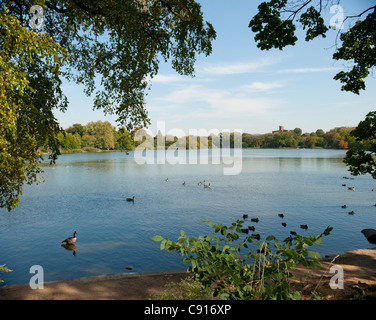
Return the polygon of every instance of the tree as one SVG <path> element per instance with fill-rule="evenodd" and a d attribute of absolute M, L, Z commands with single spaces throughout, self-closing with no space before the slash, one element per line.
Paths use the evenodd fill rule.
<path fill-rule="evenodd" d="M 74 124 L 66 130 L 67 133 L 76 134 L 76 133 L 80 135 L 82 137 L 84 129 L 82 125 L 80 124 Z"/>
<path fill-rule="evenodd" d="M 344 161 L 349 167 L 349 171 L 354 175 L 369 174 L 376 179 L 376 164 L 375 160 L 376 150 L 376 111 L 367 114 L 365 120 L 361 121 L 358 125 L 350 134 L 359 143 L 348 150 L 345 157 Z M 363 147 L 365 143 L 367 143 L 367 147 Z"/>
<path fill-rule="evenodd" d="M 150 124 L 144 100 L 146 89 L 150 89 L 150 80 L 157 74 L 160 61 L 171 61 L 172 68 L 182 75 L 193 75 L 197 54 L 209 55 L 212 51 L 212 42 L 216 36 L 214 29 L 209 22 L 204 21 L 200 5 L 193 0 L 121 0 L 97 0 L 93 1 L 77 0 L 58 1 L 54 0 L 16 1 L 4 0 L 0 5 L 0 206 L 13 210 L 18 203 L 23 183 L 34 183 L 41 170 L 39 165 L 41 158 L 37 151 L 39 147 L 47 147 L 51 153 L 51 160 L 54 161 L 59 153 L 57 133 L 62 131 L 53 114 L 53 109 L 66 110 L 68 102 L 61 89 L 61 78 L 85 85 L 84 94 L 94 97 L 94 108 L 116 115 L 120 124 L 125 125 L 128 129 Z M 37 34 L 29 23 L 36 15 L 30 15 L 31 5 L 39 5 L 44 11 L 36 14 L 43 19 L 43 32 Z M 102 85 L 96 89 L 96 82 Z"/>
<path fill-rule="evenodd" d="M 58 142 L 56 138 L 59 127 L 52 111 L 55 107 L 64 110 L 66 102 L 60 89 L 59 71 L 66 56 L 66 50 L 46 34 L 38 34 L 25 28 L 18 19 L 14 17 L 8 9 L 1 5 L 0 10 L 0 207 L 5 207 L 10 211 L 18 205 L 23 183 L 31 184 L 39 181 L 37 175 L 42 171 L 39 166 L 41 157 L 37 147 L 46 146 L 51 150 L 51 157 L 52 162 L 59 153 Z"/>
<path fill-rule="evenodd" d="M 306 32 L 305 40 L 309 41 L 320 36 L 325 37 L 329 29 L 324 20 L 322 14 L 329 1 L 319 0 L 301 0 L 297 1 L 287 0 L 271 0 L 266 2 L 262 2 L 258 7 L 258 12 L 250 21 L 249 26 L 255 34 L 254 38 L 258 47 L 262 50 L 269 50 L 272 48 L 277 48 L 281 50 L 288 45 L 294 45 L 298 39 L 296 35 L 296 25 L 300 24 Z M 376 5 L 363 10 L 357 15 L 347 16 L 345 20 L 367 16 L 362 20 L 358 19 L 353 26 L 349 28 L 346 32 L 341 32 L 344 22 L 340 26 L 340 35 L 339 37 L 342 42 L 333 55 L 333 59 L 338 60 L 353 61 L 353 66 L 350 71 L 341 71 L 334 76 L 334 80 L 339 80 L 343 85 L 341 89 L 347 91 L 359 94 L 361 90 L 365 90 L 365 84 L 364 80 L 376 65 L 376 55 L 375 51 L 376 35 Z M 335 24 L 330 27 L 336 29 Z"/>
<path fill-rule="evenodd" d="M 114 149 L 114 145 L 113 128 L 111 124 L 107 121 L 103 122 L 102 121 L 98 121 L 96 122 L 90 122 L 85 126 L 84 127 L 84 133 L 88 135 L 90 135 L 94 137 L 94 147 L 105 150 Z"/>

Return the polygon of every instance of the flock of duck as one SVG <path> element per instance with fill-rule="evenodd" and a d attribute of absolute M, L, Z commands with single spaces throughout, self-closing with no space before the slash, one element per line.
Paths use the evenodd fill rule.
<path fill-rule="evenodd" d="M 205 189 L 206 188 L 210 188 L 210 183 L 208 184 L 206 184 L 205 180 L 201 181 L 200 181 L 197 183 L 199 187 L 200 186 L 203 185 Z M 184 186 L 186 186 L 186 182 L 185 181 L 181 184 Z M 167 178 L 166 177 L 165 182 L 169 182 L 169 179 Z"/>
<path fill-rule="evenodd" d="M 76 249 L 74 244 L 77 240 L 76 236 L 77 232 L 75 231 L 72 237 L 69 237 L 62 241 L 63 245 L 62 246 L 69 250 L 73 250 L 73 254 L 75 255 L 75 249 Z M 370 244 L 376 244 L 376 230 L 371 228 L 361 230 L 361 234 L 362 232 Z M 253 233 L 256 229 L 254 225 L 251 225 L 246 228 L 242 228 L 240 232 L 248 234 L 251 230 Z M 210 183 L 207 185 L 205 180 L 198 182 L 198 187 L 202 185 L 206 188 L 210 188 Z M 257 240 L 261 239 L 260 233 L 254 233 L 250 235 Z M 251 222 L 258 223 L 259 221 L 259 217 L 249 219 Z M 307 224 L 301 224 L 300 228 L 305 230 L 309 229 Z M 290 231 L 290 235 L 287 239 L 292 240 L 291 236 L 298 234 L 294 231 Z M 130 198 L 126 198 L 126 201 L 134 203 L 135 196 Z M 248 214 L 243 214 L 243 220 L 247 220 L 249 217 Z M 284 218 L 284 214 L 279 212 L 278 216 L 282 219 Z M 355 187 L 347 187 L 348 190 L 355 191 Z M 282 227 L 287 227 L 286 221 L 281 223 Z M 354 215 L 355 213 L 353 210 L 348 212 L 349 215 Z M 340 207 L 346 209 L 347 207 L 346 203 Z M 354 180 L 354 178 L 342 177 L 345 179 L 349 179 Z M 169 178 L 165 178 L 165 182 L 169 182 Z M 184 186 L 187 186 L 185 181 L 181 184 Z M 342 184 L 343 187 L 346 187 L 346 184 Z M 372 191 L 376 191 L 373 188 Z M 376 207 L 376 204 L 373 205 Z"/>
<path fill-rule="evenodd" d="M 250 230 L 251 231 L 254 232 L 255 230 L 255 226 L 251 225 L 253 226 L 249 226 L 246 228 L 242 228 L 240 232 L 248 234 Z M 260 241 L 261 237 L 259 233 L 254 233 L 250 235 L 255 239 Z M 257 217 L 255 218 L 250 218 L 249 221 L 257 223 L 259 222 L 259 218 Z M 301 224 L 300 227 L 302 229 L 308 230 L 308 225 L 306 224 Z M 288 239 L 292 240 L 291 236 L 297 234 L 296 231 L 290 231 L 290 237 L 286 239 Z M 249 215 L 247 214 L 243 214 L 243 220 L 246 221 L 249 217 Z M 284 218 L 284 214 L 283 213 L 279 213 L 278 216 L 279 217 L 283 219 Z M 287 227 L 287 223 L 286 222 L 282 222 L 281 224 L 283 227 Z"/>
<path fill-rule="evenodd" d="M 367 228 L 362 230 L 361 231 L 368 241 L 368 242 L 372 244 L 376 244 L 376 230 L 371 228 Z M 346 184 L 342 184 L 342 186 L 347 188 L 348 190 L 355 191 L 355 187 L 347 187 L 348 186 Z M 348 212 L 349 215 L 354 215 L 355 213 L 353 210 Z M 354 180 L 354 178 L 345 177 L 344 175 L 343 179 L 347 179 Z M 340 207 L 346 209 L 347 207 L 346 203 L 345 205 L 343 205 Z M 372 189 L 372 192 L 376 191 L 374 190 L 376 189 Z M 373 205 L 376 207 L 376 204 Z"/>

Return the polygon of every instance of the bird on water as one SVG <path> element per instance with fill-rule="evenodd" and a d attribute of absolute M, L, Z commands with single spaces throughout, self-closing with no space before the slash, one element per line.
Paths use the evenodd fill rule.
<path fill-rule="evenodd" d="M 134 200 L 135 196 L 131 197 L 133 198 L 126 198 L 126 201 L 130 202 L 134 202 Z"/>
<path fill-rule="evenodd" d="M 65 243 L 69 245 L 72 244 L 74 244 L 76 241 L 77 240 L 76 235 L 77 232 L 76 231 L 73 233 L 73 237 L 70 237 L 62 241 L 62 243 Z"/>

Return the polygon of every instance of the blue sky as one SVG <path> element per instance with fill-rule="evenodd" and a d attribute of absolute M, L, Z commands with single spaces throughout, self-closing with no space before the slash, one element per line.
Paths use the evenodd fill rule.
<path fill-rule="evenodd" d="M 286 48 L 282 51 L 275 49 L 268 51 L 262 51 L 256 47 L 253 34 L 247 24 L 256 13 L 258 4 L 262 1 L 246 0 L 200 0 L 205 19 L 212 23 L 217 33 L 217 38 L 213 44 L 213 52 L 209 57 L 199 56 L 197 60 L 195 77 L 184 77 L 177 74 L 168 63 L 160 66 L 159 74 L 152 81 L 152 85 L 146 100 L 146 107 L 152 122 L 150 129 L 155 135 L 160 128 L 164 134 L 189 134 L 190 130 L 199 129 L 210 130 L 214 129 L 232 131 L 238 129 L 253 134 L 270 132 L 277 129 L 280 124 L 288 129 L 301 128 L 303 132 L 311 132 L 320 129 L 326 131 L 339 126 L 356 126 L 368 112 L 376 109 L 376 79 L 370 75 L 366 80 L 366 90 L 357 95 L 340 90 L 341 84 L 333 79 L 334 75 L 350 66 L 348 62 L 332 60 L 338 30 L 330 30 L 325 39 L 320 38 L 305 43 L 303 31 L 298 28 L 300 36 L 297 44 Z M 92 99 L 85 96 L 81 87 L 69 82 L 63 88 L 68 97 L 70 104 L 67 113 L 56 112 L 56 116 L 64 129 L 75 123 L 85 124 L 90 121 L 107 120 L 116 125 L 116 116 L 104 116 L 103 111 L 92 111 Z M 359 13 L 375 3 L 370 0 L 362 0 L 358 1 L 342 0 L 341 5 L 345 16 Z M 330 4 L 324 9 L 327 25 L 336 13 L 330 13 Z"/>

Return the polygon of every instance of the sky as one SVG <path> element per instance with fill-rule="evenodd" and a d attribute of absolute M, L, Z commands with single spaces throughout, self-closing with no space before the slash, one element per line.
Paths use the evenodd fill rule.
<path fill-rule="evenodd" d="M 334 75 L 342 70 L 349 70 L 350 62 L 332 60 L 339 29 L 328 31 L 326 38 L 318 38 L 309 42 L 304 41 L 304 31 L 298 26 L 298 43 L 282 50 L 274 49 L 263 51 L 257 48 L 253 33 L 248 26 L 249 22 L 256 13 L 261 0 L 199 0 L 205 20 L 212 23 L 217 33 L 217 38 L 213 43 L 213 53 L 209 56 L 198 56 L 195 69 L 195 77 L 181 76 L 174 71 L 169 63 L 160 65 L 159 73 L 152 81 L 151 89 L 146 99 L 146 105 L 151 121 L 150 130 L 155 136 L 160 129 L 163 134 L 186 135 L 195 130 L 206 130 L 231 131 L 240 130 L 244 133 L 259 134 L 267 133 L 277 129 L 281 125 L 288 129 L 301 128 L 303 132 L 314 132 L 318 129 L 328 130 L 342 126 L 355 126 L 364 119 L 367 113 L 376 109 L 376 79 L 370 75 L 366 80 L 366 90 L 358 95 L 340 90 L 341 82 L 332 79 Z M 108 121 L 117 126 L 116 115 L 106 115 L 100 110 L 92 111 L 93 99 L 84 95 L 82 86 L 64 82 L 63 89 L 70 102 L 68 109 L 64 114 L 56 110 L 55 115 L 63 128 L 67 128 L 75 123 L 85 124 L 91 121 Z M 344 16 L 358 14 L 375 3 L 370 0 L 342 0 L 340 4 L 343 11 Z M 331 3 L 325 9 L 325 24 L 338 23 L 339 11 L 330 13 Z M 347 20 L 342 30 L 346 31 L 349 23 L 353 24 L 355 20 Z"/>

